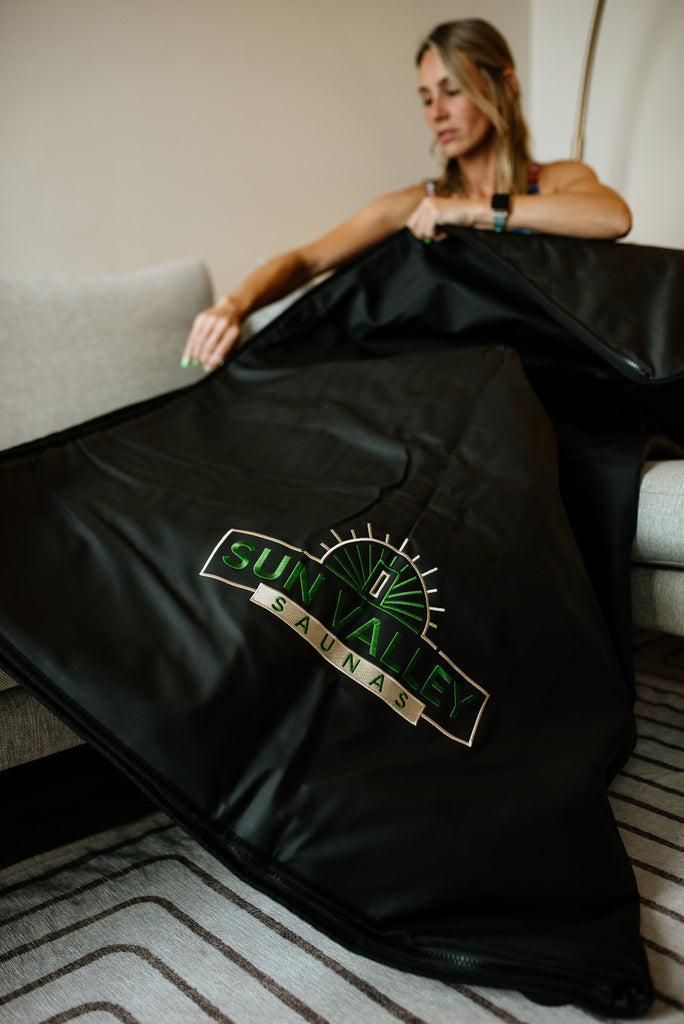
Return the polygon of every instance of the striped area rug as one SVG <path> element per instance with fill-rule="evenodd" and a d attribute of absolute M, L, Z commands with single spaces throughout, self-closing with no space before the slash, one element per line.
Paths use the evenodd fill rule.
<path fill-rule="evenodd" d="M 304 1021 L 338 1024 L 387 1024 L 398 1021 L 419 1024 L 494 1024 L 571 1024 L 602 1019 L 573 1007 L 543 1008 L 515 993 L 448 984 L 405 974 L 350 953 L 263 895 L 241 882 L 160 812 L 139 822 L 9 868 L 0 873 L 0 1020 L 5 1024 L 59 1024 L 76 1020 L 91 1024 L 205 1024 L 286 1024 Z M 684 783 L 684 658 L 681 643 L 649 660 L 647 636 L 638 663 L 638 745 L 634 756 L 612 787 L 612 805 L 637 875 L 642 901 L 642 928 L 658 997 L 646 1020 L 667 1024 L 684 1021 Z"/>

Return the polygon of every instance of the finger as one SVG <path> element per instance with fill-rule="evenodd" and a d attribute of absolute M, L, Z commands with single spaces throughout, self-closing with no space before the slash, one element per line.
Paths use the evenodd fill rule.
<path fill-rule="evenodd" d="M 198 361 L 201 350 L 208 335 L 213 328 L 214 322 L 214 318 L 206 312 L 196 317 L 190 334 L 187 341 L 183 354 L 182 365 L 187 365 L 191 362 Z"/>
<path fill-rule="evenodd" d="M 211 354 L 215 346 L 228 327 L 228 320 L 224 317 L 219 317 L 213 316 L 200 342 L 197 347 L 196 356 L 202 364 L 205 364 L 208 358 Z"/>
<path fill-rule="evenodd" d="M 417 238 L 422 240 L 431 235 L 432 228 L 430 218 L 425 215 L 425 211 L 416 210 L 407 223 L 407 226 Z"/>
<path fill-rule="evenodd" d="M 194 353 L 197 335 L 200 329 L 199 324 L 200 314 L 194 320 L 183 350 L 181 358 L 181 366 L 185 367 L 189 365 L 193 357 Z"/>
<path fill-rule="evenodd" d="M 419 240 L 426 241 L 432 240 L 435 234 L 436 226 L 432 218 L 422 217 L 418 220 L 410 227 L 414 234 Z"/>
<path fill-rule="evenodd" d="M 240 335 L 240 326 L 233 324 L 228 326 L 224 333 L 206 360 L 202 360 L 206 370 L 214 370 L 221 365 L 229 352 L 234 346 Z"/>

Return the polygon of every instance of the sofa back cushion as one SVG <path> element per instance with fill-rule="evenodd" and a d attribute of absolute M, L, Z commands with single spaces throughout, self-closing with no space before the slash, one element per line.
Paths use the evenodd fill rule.
<path fill-rule="evenodd" d="M 0 448 L 6 448 L 60 430 L 112 410 L 191 383 L 203 374 L 201 370 L 180 368 L 182 348 L 195 315 L 212 303 L 212 287 L 206 268 L 197 261 L 178 261 L 123 274 L 73 277 L 0 278 L 0 351 L 3 357 L 0 378 Z"/>

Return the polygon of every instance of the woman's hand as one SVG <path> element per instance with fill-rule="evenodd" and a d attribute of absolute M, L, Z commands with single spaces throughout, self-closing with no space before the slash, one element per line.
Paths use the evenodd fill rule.
<path fill-rule="evenodd" d="M 201 313 L 196 317 L 190 334 L 186 343 L 181 361 L 182 366 L 202 364 L 206 370 L 214 370 L 222 363 L 226 355 L 239 339 L 241 327 L 241 323 L 236 303 L 229 295 L 209 309 Z"/>
<path fill-rule="evenodd" d="M 449 224 L 459 226 L 472 227 L 478 224 L 485 224 L 489 203 L 487 199 L 456 197 L 440 197 L 426 196 L 418 205 L 409 218 L 407 226 L 418 239 L 439 241 L 446 236 L 445 232 L 439 230 L 440 225 Z"/>

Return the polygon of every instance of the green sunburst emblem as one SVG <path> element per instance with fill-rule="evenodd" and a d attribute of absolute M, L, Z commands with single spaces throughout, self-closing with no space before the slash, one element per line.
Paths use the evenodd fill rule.
<path fill-rule="evenodd" d="M 344 541 L 334 530 L 330 530 L 337 542 L 334 546 L 322 545 L 327 551 L 321 560 L 327 569 L 339 577 L 371 606 L 393 617 L 404 626 L 421 635 L 435 625 L 431 620 L 431 613 L 445 610 L 430 605 L 430 595 L 436 593 L 436 589 L 428 589 L 424 579 L 435 572 L 436 567 L 422 573 L 416 565 L 421 555 L 410 558 L 404 550 L 408 543 L 408 537 L 398 548 L 391 544 L 389 533 L 383 542 L 374 536 L 368 523 L 368 537 L 360 537 L 352 530 L 352 537 Z"/>

